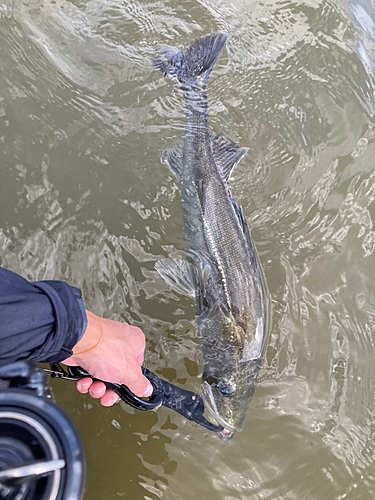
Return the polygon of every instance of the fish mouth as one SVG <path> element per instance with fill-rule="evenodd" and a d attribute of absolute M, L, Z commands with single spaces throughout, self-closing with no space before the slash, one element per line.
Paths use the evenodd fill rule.
<path fill-rule="evenodd" d="M 203 382 L 200 389 L 201 396 L 204 402 L 205 409 L 207 412 L 207 416 L 217 424 L 221 425 L 224 429 L 218 433 L 220 437 L 223 441 L 229 441 L 238 430 L 221 417 L 218 411 L 212 392 L 212 388 L 207 382 Z"/>
<path fill-rule="evenodd" d="M 234 432 L 229 431 L 224 428 L 223 430 L 218 433 L 218 434 L 220 438 L 223 442 L 227 442 L 232 439 L 233 435 L 234 437 Z"/>

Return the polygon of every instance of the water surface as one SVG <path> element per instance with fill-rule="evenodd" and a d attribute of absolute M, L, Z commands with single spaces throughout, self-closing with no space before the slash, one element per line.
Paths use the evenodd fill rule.
<path fill-rule="evenodd" d="M 230 38 L 211 76 L 209 90 L 211 130 L 224 134 L 250 151 L 235 170 L 230 186 L 234 197 L 243 206 L 263 267 L 271 298 L 271 329 L 257 388 L 249 408 L 245 428 L 228 443 L 165 408 L 142 414 L 120 404 L 106 410 L 87 396 L 79 395 L 68 381 L 54 381 L 55 396 L 72 417 L 84 440 L 88 466 L 86 500 L 125 498 L 136 500 L 212 498 L 216 499 L 327 500 L 375 498 L 374 388 L 375 270 L 375 7 L 373 0 L 343 1 L 199 1 L 53 0 L 1 0 L 0 15 L 0 264 L 32 280 L 63 279 L 83 289 L 87 307 L 100 315 L 141 326 L 147 336 L 146 366 L 169 381 L 198 392 L 202 368 L 193 302 L 172 292 L 153 269 L 157 258 L 184 256 L 184 239 L 178 182 L 160 159 L 162 151 L 182 137 L 185 105 L 176 84 L 151 67 L 150 58 L 157 47 L 171 45 L 187 46 L 197 38 L 212 31 L 226 31 Z"/>

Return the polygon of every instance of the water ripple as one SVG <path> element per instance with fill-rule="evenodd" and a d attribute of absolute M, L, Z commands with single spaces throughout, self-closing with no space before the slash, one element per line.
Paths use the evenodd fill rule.
<path fill-rule="evenodd" d="M 153 68 L 149 59 L 161 45 L 186 46 L 204 33 L 221 30 L 229 33 L 227 48 L 219 58 L 208 87 L 212 131 L 224 134 L 250 150 L 230 179 L 234 198 L 243 206 L 266 276 L 272 300 L 272 327 L 261 373 L 243 433 L 227 444 L 166 409 L 140 415 L 119 406 L 105 411 L 69 388 L 58 389 L 58 399 L 71 411 L 86 441 L 87 454 L 96 474 L 90 474 L 87 498 L 123 496 L 158 499 L 193 498 L 293 500 L 303 498 L 326 500 L 373 498 L 375 492 L 374 461 L 374 361 L 375 293 L 373 281 L 375 238 L 375 222 L 374 30 L 372 2 L 362 0 L 304 2 L 289 0 L 260 2 L 209 0 L 179 4 L 170 1 L 60 0 L 53 2 L 6 0 L 0 4 L 0 46 L 0 144 L 3 155 L 0 188 L 0 264 L 33 279 L 63 279 L 83 288 L 87 306 L 96 313 L 142 326 L 147 338 L 146 364 L 162 376 L 191 390 L 199 390 L 201 371 L 200 345 L 192 301 L 173 292 L 156 274 L 153 263 L 161 257 L 184 257 L 184 236 L 178 184 L 166 165 L 160 164 L 161 151 L 181 138 L 184 119 L 184 102 L 176 84 Z"/>

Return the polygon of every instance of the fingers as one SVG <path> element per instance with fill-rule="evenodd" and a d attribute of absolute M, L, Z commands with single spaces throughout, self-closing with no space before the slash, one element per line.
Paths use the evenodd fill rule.
<path fill-rule="evenodd" d="M 81 379 L 76 382 L 76 387 L 79 392 L 83 394 L 88 392 L 93 382 L 92 378 L 86 377 Z"/>
<path fill-rule="evenodd" d="M 101 398 L 100 401 L 102 406 L 108 407 L 111 406 L 119 401 L 119 396 L 113 391 L 108 389 L 105 393 Z"/>
<path fill-rule="evenodd" d="M 106 387 L 104 383 L 100 381 L 94 381 L 90 378 L 83 378 L 76 382 L 76 386 L 77 390 L 81 393 L 89 393 L 92 398 L 98 399 L 105 395 Z"/>
<path fill-rule="evenodd" d="M 93 381 L 91 378 L 85 377 L 76 382 L 76 387 L 79 392 L 83 394 L 88 392 L 92 398 L 100 399 L 103 406 L 111 406 L 118 401 L 118 395 L 113 391 L 107 389 L 104 383 L 100 381 Z M 138 397 L 148 397 L 152 395 L 153 391 L 153 387 L 146 377 L 142 375 L 138 375 L 136 379 L 132 382 L 127 384 L 130 390 Z"/>
<path fill-rule="evenodd" d="M 140 364 L 134 364 L 127 374 L 128 376 L 127 380 L 122 381 L 137 397 L 148 397 L 152 395 L 153 391 L 153 387 L 146 377 L 142 375 Z M 85 377 L 76 382 L 76 388 L 81 393 L 89 393 L 92 398 L 101 399 L 108 392 L 109 392 L 115 395 L 115 392 L 107 390 L 105 384 L 100 381 L 93 381 L 90 377 Z M 111 406 L 119 398 L 112 395 L 112 397 L 106 396 L 104 400 L 104 406 Z"/>
<path fill-rule="evenodd" d="M 94 381 L 88 391 L 91 397 L 95 399 L 99 399 L 103 397 L 107 389 L 104 383 L 100 381 Z"/>
<path fill-rule="evenodd" d="M 91 378 L 85 377 L 76 382 L 76 386 L 77 390 L 81 393 L 89 393 L 91 397 L 96 399 L 100 399 L 101 405 L 107 407 L 111 406 L 117 402 L 119 398 L 117 394 L 114 391 L 107 389 L 104 383 L 99 381 L 94 382 Z"/>

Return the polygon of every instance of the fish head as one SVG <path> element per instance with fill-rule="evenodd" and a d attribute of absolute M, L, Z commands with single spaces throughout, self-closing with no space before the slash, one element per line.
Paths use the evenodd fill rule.
<path fill-rule="evenodd" d="M 243 364 L 236 368 L 236 374 L 227 369 L 215 372 L 212 370 L 203 372 L 203 381 L 200 392 L 205 405 L 207 415 L 213 422 L 223 426 L 222 439 L 227 440 L 236 432 L 240 432 L 243 428 L 249 403 L 255 391 L 256 381 L 260 366 L 260 358 Z M 242 380 L 240 374 L 244 374 Z"/>
<path fill-rule="evenodd" d="M 242 325 L 237 322 L 231 314 L 218 304 L 205 319 L 200 326 L 200 332 L 202 336 L 202 349 L 204 370 L 201 392 L 208 418 L 224 427 L 221 437 L 226 441 L 236 432 L 240 432 L 244 425 L 247 409 L 254 392 L 261 361 L 259 355 L 252 358 L 248 356 L 251 340 Z"/>

